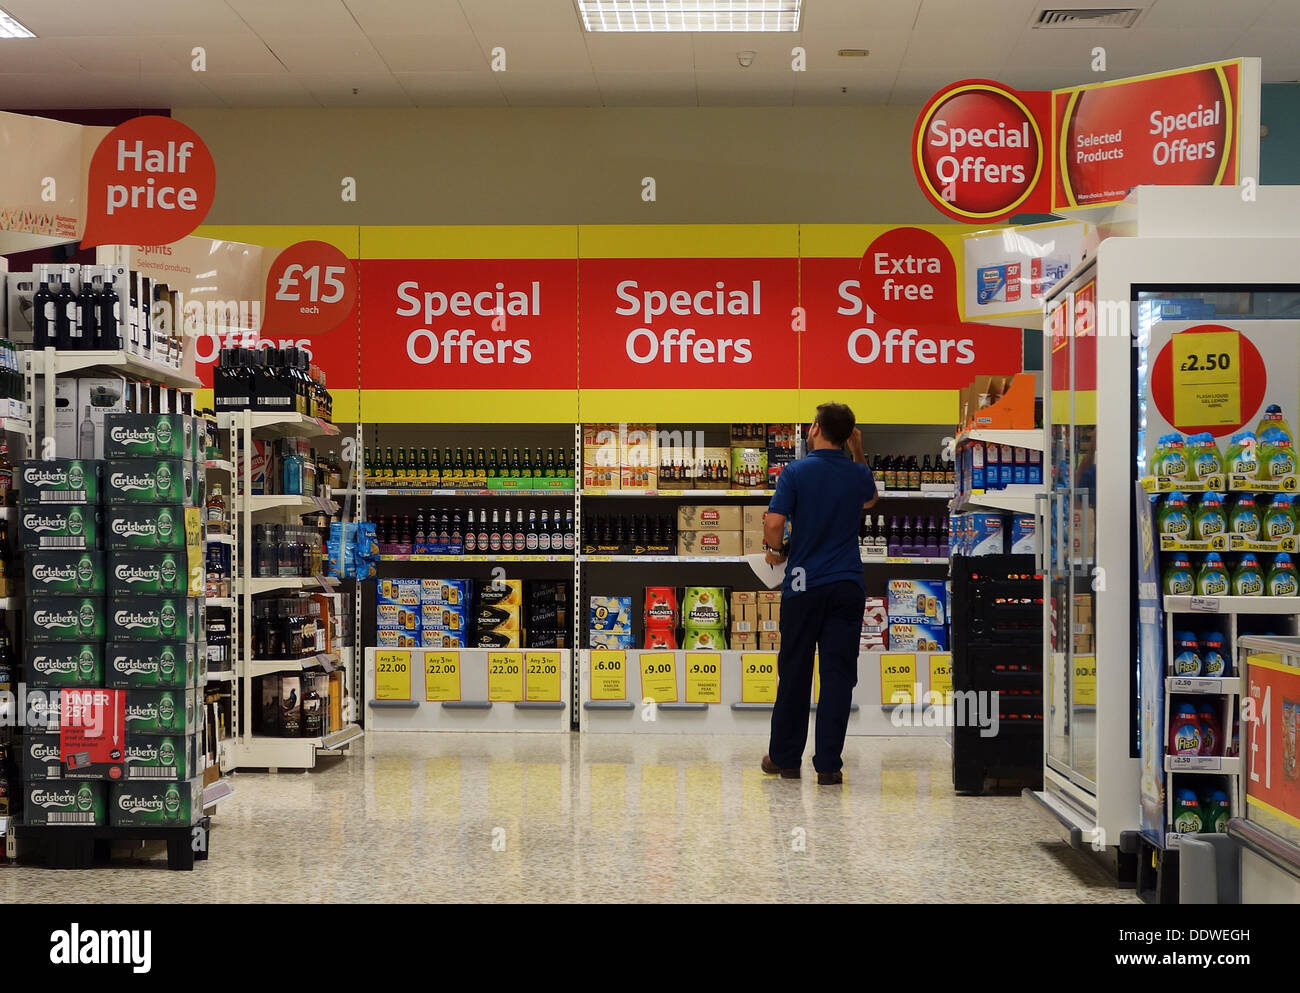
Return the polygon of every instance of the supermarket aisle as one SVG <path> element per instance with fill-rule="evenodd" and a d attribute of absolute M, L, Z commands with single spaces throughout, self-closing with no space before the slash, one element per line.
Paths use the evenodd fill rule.
<path fill-rule="evenodd" d="M 770 779 L 756 769 L 763 741 L 740 737 L 386 733 L 367 736 L 364 753 L 311 774 L 242 774 L 233 778 L 237 794 L 220 808 L 211 860 L 191 874 L 167 872 L 161 854 L 146 865 L 68 873 L 21 867 L 0 867 L 0 900 L 13 902 L 222 901 L 835 901 L 1137 902 L 1131 891 L 1116 891 L 1081 855 L 1045 837 L 1018 797 L 966 798 L 951 794 L 948 747 L 939 739 L 850 738 L 846 751 L 844 788 L 818 788 L 811 776 L 799 782 Z"/>

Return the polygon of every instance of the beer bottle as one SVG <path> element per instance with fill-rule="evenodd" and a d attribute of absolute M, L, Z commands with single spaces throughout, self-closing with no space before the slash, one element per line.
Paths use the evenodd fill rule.
<path fill-rule="evenodd" d="M 454 462 L 452 456 L 452 451 L 449 447 L 444 449 L 443 458 L 440 471 L 440 479 L 441 485 L 445 488 L 455 488 Z"/>
<path fill-rule="evenodd" d="M 524 529 L 524 513 L 522 508 L 517 508 L 515 518 L 514 545 L 516 553 L 523 553 L 526 549 L 526 537 Z"/>
<path fill-rule="evenodd" d="M 551 550 L 551 536 L 549 528 L 549 511 L 542 511 L 538 534 L 538 551 L 544 553 L 549 553 Z"/>
<path fill-rule="evenodd" d="M 499 514 L 499 510 L 493 509 L 490 529 L 488 534 L 489 542 L 489 549 L 491 553 L 499 553 L 502 549 L 502 534 Z"/>
<path fill-rule="evenodd" d="M 479 525 L 477 535 L 477 550 L 479 554 L 484 554 L 488 552 L 490 548 L 490 536 L 488 528 L 487 509 L 481 509 L 480 514 Z"/>
<path fill-rule="evenodd" d="M 539 536 L 537 530 L 537 513 L 535 509 L 530 509 L 525 537 L 525 551 L 531 553 L 536 553 L 539 549 Z"/>
<path fill-rule="evenodd" d="M 438 449 L 433 447 L 429 459 L 429 471 L 428 473 L 429 485 L 434 488 L 438 487 L 441 481 L 441 467 Z"/>
<path fill-rule="evenodd" d="M 411 472 L 407 457 L 406 450 L 404 447 L 399 447 L 395 472 L 395 481 L 397 486 L 402 487 L 411 485 Z"/>
<path fill-rule="evenodd" d="M 534 478 L 543 478 L 545 475 L 544 469 L 545 465 L 542 454 L 542 450 L 540 447 L 535 449 L 535 456 L 533 464 L 534 469 L 533 472 Z"/>
<path fill-rule="evenodd" d="M 372 463 L 371 451 L 369 447 L 365 447 L 363 457 L 363 476 L 366 484 L 371 485 L 374 478 L 374 467 Z"/>
<path fill-rule="evenodd" d="M 511 553 L 515 551 L 514 531 L 512 522 L 511 511 L 506 508 L 504 524 L 501 537 L 501 551 L 505 553 Z"/>
<path fill-rule="evenodd" d="M 519 450 L 516 446 L 512 451 L 510 466 L 510 478 L 521 478 L 522 472 L 522 465 Z"/>
<path fill-rule="evenodd" d="M 554 452 L 553 448 L 548 448 L 547 453 L 544 474 L 544 478 L 555 478 L 557 474 Z"/>
<path fill-rule="evenodd" d="M 383 482 L 385 486 L 391 486 L 395 485 L 395 460 L 392 447 L 387 447 L 386 452 L 383 473 Z"/>
<path fill-rule="evenodd" d="M 448 550 L 451 554 L 462 555 L 464 548 L 464 535 L 462 529 L 462 521 L 460 511 L 455 511 L 452 516 L 452 522 L 450 536 L 450 546 Z"/>
<path fill-rule="evenodd" d="M 477 552 L 477 531 L 473 511 L 472 509 L 467 512 L 467 525 L 465 529 L 463 541 L 463 551 L 467 554 L 472 554 Z"/>
<path fill-rule="evenodd" d="M 480 447 L 478 450 L 478 455 L 475 466 L 475 485 L 481 488 L 486 487 L 487 471 L 487 461 L 485 449 Z"/>
<path fill-rule="evenodd" d="M 575 546 L 576 540 L 574 524 L 573 511 L 571 510 L 565 512 L 565 522 L 563 530 L 563 548 L 566 553 L 573 553 Z"/>
<path fill-rule="evenodd" d="M 497 478 L 498 474 L 498 463 L 497 450 L 494 446 L 490 451 L 490 456 L 486 465 L 485 472 L 485 478 L 490 479 Z"/>

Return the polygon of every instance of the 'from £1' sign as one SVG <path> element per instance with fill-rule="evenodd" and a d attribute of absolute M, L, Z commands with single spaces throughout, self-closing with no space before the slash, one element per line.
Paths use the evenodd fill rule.
<path fill-rule="evenodd" d="M 150 115 L 132 119 L 111 130 L 94 150 L 89 171 L 86 227 L 81 242 L 83 249 L 104 244 L 153 245 L 168 244 L 187 236 L 204 221 L 215 196 L 215 168 L 211 154 L 197 134 L 181 122 L 165 117 Z"/>

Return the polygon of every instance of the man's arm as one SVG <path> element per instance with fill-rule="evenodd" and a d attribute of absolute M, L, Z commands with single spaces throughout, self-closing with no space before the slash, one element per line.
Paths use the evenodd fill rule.
<path fill-rule="evenodd" d="M 774 513 L 770 511 L 765 514 L 764 521 L 764 542 L 767 549 L 765 559 L 769 564 L 776 565 L 786 560 L 786 555 L 773 549 L 780 550 L 782 546 L 786 519 L 785 515 Z"/>
<path fill-rule="evenodd" d="M 847 442 L 850 454 L 854 461 L 865 466 L 866 461 L 862 446 L 861 431 L 855 427 Z M 872 497 L 863 504 L 863 510 L 869 510 L 878 502 L 878 498 L 873 479 Z"/>

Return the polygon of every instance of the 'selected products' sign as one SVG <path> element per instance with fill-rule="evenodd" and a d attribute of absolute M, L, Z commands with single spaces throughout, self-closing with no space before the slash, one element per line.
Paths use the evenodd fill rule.
<path fill-rule="evenodd" d="M 367 388 L 390 389 L 428 388 L 432 385 L 460 389 L 573 389 L 577 387 L 576 266 L 573 259 L 436 260 L 365 260 L 361 264 L 363 286 L 361 316 L 368 340 L 384 341 L 384 347 L 362 350 L 362 381 Z"/>
<path fill-rule="evenodd" d="M 779 388 L 791 386 L 791 370 L 797 367 L 798 343 L 793 324 L 798 285 L 798 261 L 792 258 L 624 259 L 584 259 L 580 262 L 579 325 L 583 388 L 600 389 Z"/>

